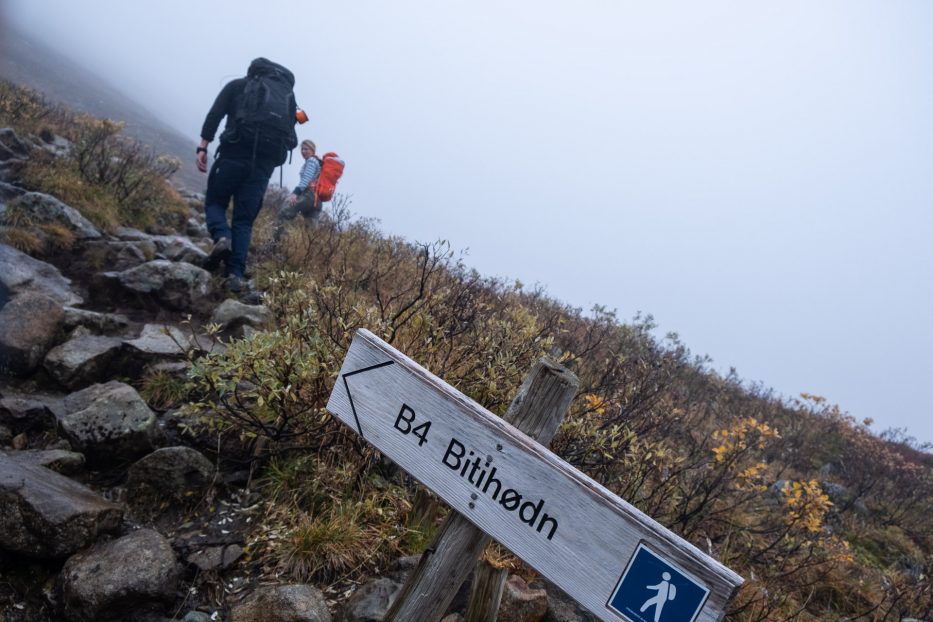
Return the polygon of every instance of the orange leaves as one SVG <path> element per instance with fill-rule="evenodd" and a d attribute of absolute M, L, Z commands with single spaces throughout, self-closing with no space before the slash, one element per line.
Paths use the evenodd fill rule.
<path fill-rule="evenodd" d="M 745 453 L 751 449 L 763 450 L 769 440 L 781 437 L 778 432 L 766 423 L 757 421 L 754 417 L 748 417 L 739 420 L 734 426 L 720 430 L 714 433 L 712 438 L 720 444 L 712 449 L 714 459 L 718 464 L 733 460 L 739 455 Z"/>
<path fill-rule="evenodd" d="M 785 521 L 788 526 L 802 528 L 811 533 L 816 533 L 821 530 L 825 516 L 833 504 L 821 488 L 818 481 L 814 480 L 800 481 L 787 482 L 782 490 L 786 512 Z"/>

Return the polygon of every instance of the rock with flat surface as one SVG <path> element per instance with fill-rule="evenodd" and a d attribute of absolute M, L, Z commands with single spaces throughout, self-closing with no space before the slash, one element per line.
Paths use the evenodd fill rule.
<path fill-rule="evenodd" d="M 42 294 L 30 292 L 16 296 L 0 309 L 0 375 L 7 373 L 14 375 L 27 376 L 37 368 L 46 354 L 52 347 L 62 331 L 64 323 L 64 312 L 61 304 L 53 299 Z"/>
<path fill-rule="evenodd" d="M 161 305 L 174 310 L 191 310 L 202 306 L 207 300 L 210 294 L 210 273 L 189 263 L 164 260 L 154 260 L 121 272 L 107 272 L 99 274 L 97 284 L 99 288 L 115 287 L 120 291 L 141 300 L 150 299 Z"/>
<path fill-rule="evenodd" d="M 118 359 L 123 345 L 121 339 L 103 336 L 90 335 L 73 338 L 51 350 L 47 355 L 43 364 L 51 376 L 68 389 L 80 388 L 109 378 L 114 372 L 114 364 Z"/>
<path fill-rule="evenodd" d="M 10 297 L 29 292 L 39 293 L 55 300 L 62 305 L 75 305 L 83 303 L 83 299 L 71 290 L 71 281 L 61 275 L 58 269 L 50 264 L 36 259 L 8 245 L 0 244 L 0 291 L 6 290 L 5 296 Z M 2 307 L 4 294 L 0 293 L 0 307 Z"/>
<path fill-rule="evenodd" d="M 83 261 L 94 269 L 106 268 L 111 271 L 121 271 L 140 265 L 155 258 L 155 245 L 151 242 L 143 241 L 95 240 L 84 245 L 82 255 Z"/>
<path fill-rule="evenodd" d="M 99 239 L 102 235 L 98 229 L 76 209 L 67 205 L 53 196 L 37 192 L 28 192 L 8 204 L 9 208 L 25 212 L 30 220 L 37 224 L 57 224 L 65 227 L 79 240 Z"/>
<path fill-rule="evenodd" d="M 107 501 L 83 485 L 35 463 L 35 456 L 17 456 L 21 452 L 0 453 L 0 547 L 29 556 L 44 558 L 65 557 L 93 542 L 102 533 L 117 530 L 122 520 L 122 507 Z"/>
<path fill-rule="evenodd" d="M 264 325 L 269 320 L 270 314 L 266 306 L 260 305 L 248 305 L 233 299 L 227 299 L 214 310 L 211 319 L 212 323 L 221 325 L 221 330 L 234 330 L 246 325 L 258 328 Z"/>
<path fill-rule="evenodd" d="M 188 337 L 179 328 L 170 325 L 154 324 L 145 324 L 138 337 L 124 340 L 125 345 L 133 355 L 148 362 L 158 359 L 173 358 L 182 358 L 190 345 Z"/>
<path fill-rule="evenodd" d="M 226 569 L 242 556 L 244 550 L 239 545 L 233 544 L 227 545 L 213 546 L 200 549 L 187 556 L 186 561 L 198 567 L 201 571 L 220 570 Z"/>
<path fill-rule="evenodd" d="M 193 497 L 198 500 L 211 483 L 214 472 L 214 466 L 203 454 L 189 447 L 178 446 L 161 448 L 140 459 L 128 469 L 127 492 L 131 499 L 175 499 L 180 500 Z"/>
<path fill-rule="evenodd" d="M 22 450 L 8 454 L 15 459 L 28 464 L 45 467 L 60 474 L 67 474 L 79 471 L 85 463 L 85 459 L 82 454 L 64 449 L 47 449 L 43 450 Z"/>
<path fill-rule="evenodd" d="M 302 584 L 295 584 L 266 588 L 260 588 L 247 600 L 231 609 L 228 622 L 332 622 L 323 594 L 317 588 Z"/>
<path fill-rule="evenodd" d="M 125 330 L 129 325 L 129 320 L 125 315 L 119 314 L 103 313 L 67 306 L 63 308 L 65 313 L 65 329 L 69 331 L 79 327 L 84 327 L 94 334 L 101 334 L 118 333 Z"/>
<path fill-rule="evenodd" d="M 158 254 L 165 259 L 176 262 L 185 262 L 200 266 L 207 257 L 207 253 L 193 242 L 190 238 L 184 236 L 172 235 L 165 235 L 163 236 L 152 236 L 152 240 L 156 247 Z"/>
<path fill-rule="evenodd" d="M 180 567 L 169 542 L 155 530 L 142 529 L 114 541 L 99 544 L 68 559 L 61 573 L 62 595 L 66 617 L 74 622 L 87 622 L 112 619 L 123 619 L 131 612 L 136 613 L 144 609 L 163 611 L 175 601 L 180 575 Z"/>
<path fill-rule="evenodd" d="M 132 387 L 120 382 L 112 381 L 105 384 L 97 384 L 70 395 L 65 399 L 64 406 L 66 413 L 59 421 L 62 431 L 71 444 L 93 462 L 110 462 L 116 459 L 135 459 L 152 451 L 161 437 L 155 414 Z"/>

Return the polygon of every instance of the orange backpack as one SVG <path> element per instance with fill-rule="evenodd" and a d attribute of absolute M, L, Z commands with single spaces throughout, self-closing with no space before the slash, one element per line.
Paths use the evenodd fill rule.
<path fill-rule="evenodd" d="M 336 188 L 336 185 L 344 170 L 344 161 L 338 157 L 337 153 L 327 152 L 321 159 L 321 169 L 314 189 L 316 202 L 325 202 L 332 199 Z"/>

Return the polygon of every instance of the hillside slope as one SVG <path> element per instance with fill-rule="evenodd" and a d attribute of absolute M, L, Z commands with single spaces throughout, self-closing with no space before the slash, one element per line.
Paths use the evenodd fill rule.
<path fill-rule="evenodd" d="M 163 122 L 137 102 L 132 100 L 103 79 L 54 51 L 22 34 L 6 28 L 0 31 L 0 77 L 44 93 L 51 101 L 63 104 L 71 109 L 103 118 L 108 118 L 125 122 L 125 132 L 160 153 L 179 159 L 183 164 L 172 179 L 190 192 L 203 192 L 206 177 L 197 172 L 193 164 L 193 137 L 185 136 Z"/>

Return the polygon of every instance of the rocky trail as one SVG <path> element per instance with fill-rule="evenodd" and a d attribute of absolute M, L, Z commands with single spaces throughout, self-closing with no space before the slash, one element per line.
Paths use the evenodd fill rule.
<path fill-rule="evenodd" d="M 250 552 L 265 510 L 246 460 L 238 462 L 218 450 L 219 437 L 193 432 L 181 411 L 145 401 L 146 378 L 184 378 L 191 361 L 207 353 L 223 351 L 226 339 L 247 336 L 269 322 L 265 307 L 224 298 L 219 278 L 203 268 L 210 244 L 197 195 L 187 195 L 192 210 L 184 233 L 158 235 L 127 228 L 102 233 L 77 210 L 52 197 L 18 186 L 18 170 L 35 150 L 64 153 L 68 142 L 56 136 L 34 143 L 7 129 L 0 130 L 0 227 L 23 226 L 12 219 L 10 205 L 28 215 L 34 236 L 43 237 L 42 223 L 65 228 L 75 240 L 71 249 L 37 258 L 0 243 L 0 614 L 9 622 L 122 620 L 203 622 L 379 620 L 417 559 L 403 557 L 387 574 L 362 585 L 328 589 L 293 583 Z M 507 583 L 500 620 L 594 620 L 558 594 L 549 599 L 543 585 L 527 585 L 516 576 Z M 446 620 L 461 620 L 467 594 L 463 590 Z M 206 335 L 207 323 L 220 326 L 219 339 Z"/>

